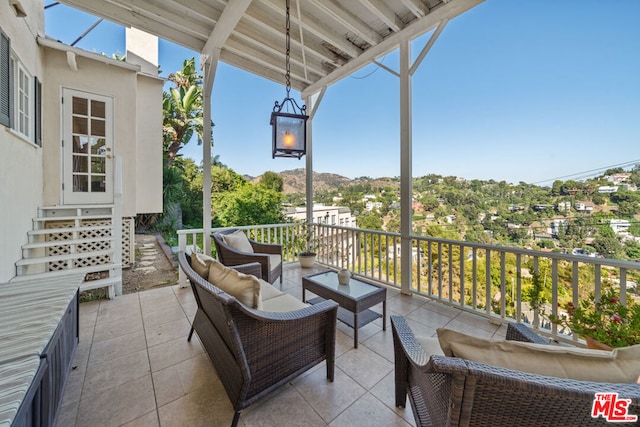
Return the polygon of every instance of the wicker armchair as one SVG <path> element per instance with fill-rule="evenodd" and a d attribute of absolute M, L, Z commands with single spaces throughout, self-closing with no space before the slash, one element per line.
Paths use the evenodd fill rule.
<path fill-rule="evenodd" d="M 592 418 L 591 413 L 595 393 L 618 392 L 621 398 L 630 399 L 629 414 L 640 415 L 640 385 L 601 383 L 571 380 L 526 373 L 474 362 L 465 359 L 426 354 L 403 317 L 391 316 L 395 356 L 396 407 L 405 407 L 408 393 L 417 426 L 537 426 L 600 426 L 609 425 L 603 417 Z M 507 339 L 542 342 L 542 339 L 523 325 L 509 325 Z"/>
<path fill-rule="evenodd" d="M 190 259 L 181 251 L 178 255 L 178 261 L 190 282 L 198 307 L 192 323 L 192 330 L 188 336 L 190 341 L 194 328 L 213 364 L 235 410 L 232 426 L 237 425 L 240 411 L 319 363 L 326 360 L 327 379 L 334 380 L 336 323 L 338 304 L 330 300 L 295 311 L 272 313 L 249 308 L 198 275 L 190 266 Z M 247 274 L 259 275 L 261 268 L 258 262 L 232 268 Z"/>
<path fill-rule="evenodd" d="M 218 260 L 226 266 L 233 266 L 256 262 L 260 263 L 261 267 L 261 275 L 256 276 L 273 284 L 279 276 L 282 284 L 282 245 L 259 243 L 250 239 L 249 241 L 255 253 L 252 253 L 239 251 L 231 247 L 224 242 L 223 237 L 225 235 L 234 233 L 238 229 L 231 229 L 218 232 L 212 235 L 216 249 Z M 280 255 L 280 263 L 270 262 L 270 255 Z"/>

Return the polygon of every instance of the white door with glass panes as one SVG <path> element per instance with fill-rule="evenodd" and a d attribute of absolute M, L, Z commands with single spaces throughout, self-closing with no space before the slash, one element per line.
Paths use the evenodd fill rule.
<path fill-rule="evenodd" d="M 63 96 L 63 204 L 108 204 L 113 203 L 113 165 L 114 161 L 113 144 L 113 102 L 112 98 L 64 88 Z"/>

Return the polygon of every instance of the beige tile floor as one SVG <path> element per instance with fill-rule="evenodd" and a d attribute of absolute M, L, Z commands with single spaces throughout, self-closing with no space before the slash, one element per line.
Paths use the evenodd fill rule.
<path fill-rule="evenodd" d="M 80 342 L 67 384 L 57 427 L 137 426 L 229 426 L 234 412 L 214 369 L 197 339 L 187 342 L 190 325 L 189 320 L 196 312 L 196 305 L 190 288 L 172 286 L 122 296 L 115 299 L 80 304 Z M 319 365 L 286 385 L 276 392 L 242 412 L 239 426 L 403 426 L 414 425 L 411 409 L 396 408 L 394 404 L 393 343 L 390 322 L 386 331 L 381 330 L 383 322 L 379 319 L 360 329 L 358 350 L 353 348 L 353 330 L 338 321 L 335 382 L 331 383 L 326 380 L 324 364 Z M 417 335 L 434 336 L 437 328 L 443 326 L 485 337 L 504 336 L 504 329 L 476 316 L 415 296 L 401 295 L 396 289 L 388 289 L 388 314 L 404 315 Z M 301 299 L 301 276 L 312 273 L 310 269 L 300 269 L 297 264 L 285 265 L 283 290 Z M 381 312 L 381 306 L 373 308 Z"/>

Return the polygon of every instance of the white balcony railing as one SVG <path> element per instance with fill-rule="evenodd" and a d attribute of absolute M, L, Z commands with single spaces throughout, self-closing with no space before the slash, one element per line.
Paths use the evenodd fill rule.
<path fill-rule="evenodd" d="M 566 336 L 555 325 L 544 321 L 547 314 L 559 315 L 558 300 L 570 298 L 575 305 L 593 292 L 598 298 L 604 285 L 612 285 L 619 289 L 621 302 L 625 304 L 628 298 L 636 298 L 636 284 L 640 275 L 640 263 L 490 245 L 420 236 L 412 236 L 412 280 L 411 291 L 444 304 L 478 314 L 496 322 L 514 321 L 532 323 L 542 333 L 559 340 L 576 343 L 577 337 Z M 312 224 L 309 230 L 317 243 L 317 262 L 331 268 L 347 268 L 359 276 L 399 288 L 402 264 L 399 234 L 324 224 Z M 245 230 L 249 237 L 263 243 L 282 244 L 284 262 L 296 261 L 296 251 L 308 230 L 301 223 L 236 227 Z M 180 249 L 201 247 L 203 229 L 178 231 Z M 531 294 L 535 276 L 544 290 L 539 294 L 547 301 L 541 305 L 545 317 L 531 307 Z M 181 283 L 187 283 L 181 276 Z"/>

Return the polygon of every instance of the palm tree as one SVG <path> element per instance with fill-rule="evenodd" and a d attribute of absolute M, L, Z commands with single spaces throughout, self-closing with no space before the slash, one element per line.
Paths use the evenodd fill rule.
<path fill-rule="evenodd" d="M 183 68 L 175 73 L 169 74 L 168 79 L 176 85 L 167 92 L 163 92 L 163 135 L 164 151 L 167 158 L 167 166 L 171 166 L 179 150 L 191 140 L 195 133 L 198 140 L 198 145 L 202 143 L 203 127 L 202 76 L 198 74 L 195 65 L 195 58 L 183 61 Z"/>

